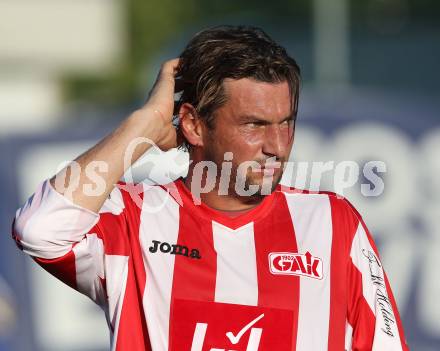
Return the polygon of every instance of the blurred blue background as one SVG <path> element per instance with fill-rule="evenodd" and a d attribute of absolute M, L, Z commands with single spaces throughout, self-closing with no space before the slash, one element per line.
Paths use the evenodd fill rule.
<path fill-rule="evenodd" d="M 361 166 L 370 160 L 384 161 L 387 172 L 376 172 L 384 181 L 384 191 L 379 196 L 366 197 L 361 194 L 361 185 L 369 182 L 361 178 L 343 191 L 361 213 L 375 238 L 395 294 L 411 350 L 440 350 L 440 284 L 437 268 L 440 257 L 440 69 L 440 3 L 432 0 L 325 0 L 255 1 L 151 0 L 1 0 L 0 7 L 0 242 L 0 350 L 75 351 L 108 349 L 109 339 L 104 314 L 86 298 L 71 290 L 44 272 L 18 250 L 10 237 L 10 227 L 15 211 L 34 191 L 39 182 L 55 173 L 60 162 L 75 158 L 116 126 L 128 113 L 143 103 L 162 60 L 177 56 L 189 38 L 201 29 L 218 24 L 250 24 L 260 26 L 285 47 L 302 68 L 303 83 L 300 98 L 300 110 L 292 161 L 355 161 Z M 337 189 L 333 171 L 323 178 L 321 189 Z M 282 182 L 291 185 L 298 184 L 293 171 L 286 171 Z"/>

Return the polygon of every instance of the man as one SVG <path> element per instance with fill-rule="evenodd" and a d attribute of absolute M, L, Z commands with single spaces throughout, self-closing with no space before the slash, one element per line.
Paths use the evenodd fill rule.
<path fill-rule="evenodd" d="M 202 31 L 191 40 L 179 58 L 163 65 L 146 104 L 127 118 L 115 131 L 77 159 L 75 164 L 44 183 L 17 213 L 13 233 L 18 245 L 48 271 L 91 298 L 104 309 L 111 330 L 113 350 L 197 351 L 206 350 L 407 350 L 397 308 L 371 236 L 358 213 L 347 201 L 331 193 L 309 194 L 278 185 L 292 147 L 299 90 L 299 68 L 285 50 L 258 28 L 222 26 Z M 116 184 L 129 165 L 125 162 L 128 149 L 133 163 L 154 143 L 163 150 L 178 146 L 181 142 L 189 149 L 191 162 L 187 176 L 164 186 Z M 91 187 L 89 165 L 97 165 L 105 185 L 99 194 L 90 195 Z M 173 125 L 173 112 L 178 114 L 178 130 Z M 174 102 L 174 92 L 181 92 L 179 102 Z"/>

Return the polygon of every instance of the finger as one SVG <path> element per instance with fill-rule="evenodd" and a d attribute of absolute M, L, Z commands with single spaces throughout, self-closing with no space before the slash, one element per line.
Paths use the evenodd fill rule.
<path fill-rule="evenodd" d="M 155 81 L 153 85 L 153 91 L 155 87 L 156 87 L 161 80 L 166 79 L 173 80 L 174 82 L 174 70 L 177 68 L 179 60 L 178 58 L 170 60 L 164 62 L 161 66 L 159 73 L 156 77 Z"/>
<path fill-rule="evenodd" d="M 169 85 L 170 83 L 174 87 L 175 82 L 174 77 L 175 71 L 177 68 L 179 62 L 178 58 L 163 62 L 165 63 L 163 63 L 159 74 L 156 81 L 155 85 L 160 85 L 164 84 Z"/>
<path fill-rule="evenodd" d="M 165 75 L 169 75 L 173 77 L 178 67 L 180 59 L 179 58 L 175 58 L 164 62 L 162 65 L 161 69 L 161 73 Z"/>
<path fill-rule="evenodd" d="M 171 96 L 171 100 L 174 93 L 175 84 L 174 73 L 178 66 L 180 59 L 178 58 L 174 58 L 163 63 L 154 83 L 152 87 L 149 92 L 146 103 L 150 101 L 153 103 L 159 103 L 160 100 L 167 99 Z"/>

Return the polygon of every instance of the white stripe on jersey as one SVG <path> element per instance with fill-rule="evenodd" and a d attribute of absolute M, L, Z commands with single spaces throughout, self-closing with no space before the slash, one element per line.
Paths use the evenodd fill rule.
<path fill-rule="evenodd" d="M 88 296 L 99 305 L 102 305 L 106 302 L 103 289 L 99 278 L 104 278 L 104 245 L 102 240 L 95 234 L 87 234 L 83 240 L 73 247 L 75 262 L 76 280 L 78 291 Z"/>
<path fill-rule="evenodd" d="M 361 272 L 362 276 L 363 295 L 374 315 L 375 313 L 375 289 L 369 288 L 371 284 L 370 285 L 369 263 L 367 259 L 362 256 L 362 252 L 358 248 L 363 248 L 372 252 L 374 250 L 371 248 L 361 223 L 359 223 L 356 233 L 353 239 L 350 255 L 355 266 Z"/>
<path fill-rule="evenodd" d="M 108 301 L 108 314 L 109 322 L 116 331 L 117 319 L 119 319 L 125 291 L 128 269 L 128 256 L 116 255 L 105 255 L 105 260 L 106 282 Z"/>
<path fill-rule="evenodd" d="M 215 302 L 231 303 L 256 306 L 258 303 L 258 286 L 253 222 L 251 222 L 235 230 L 234 230 L 212 220 L 212 225 L 214 246 L 217 253 L 217 265 L 215 295 Z"/>
<path fill-rule="evenodd" d="M 383 267 L 375 262 L 379 259 L 371 246 L 366 233 L 361 223 L 359 223 L 356 233 L 353 239 L 350 255 L 353 263 L 360 272 L 362 276 L 362 281 L 363 295 L 369 306 L 375 316 L 375 324 L 376 322 L 372 351 L 379 351 L 383 350 L 396 351 L 402 350 L 402 346 L 400 342 L 396 342 L 396 338 L 400 338 L 396 322 L 393 322 L 388 324 L 388 326 L 395 337 L 391 337 L 382 331 L 387 329 L 382 313 L 382 308 L 379 303 L 385 304 L 385 312 L 389 316 L 387 311 L 392 311 L 392 309 L 385 300 L 378 301 L 378 292 L 382 293 L 386 299 L 389 299 L 388 293 L 385 287 L 381 287 L 376 284 L 372 283 L 372 274 L 377 278 L 374 278 L 376 282 L 385 284 Z M 371 263 L 367 255 L 375 255 L 369 258 L 374 260 Z M 391 318 L 395 319 L 394 313 Z M 377 279 L 384 279 L 378 282 Z"/>
<path fill-rule="evenodd" d="M 177 243 L 179 231 L 179 206 L 177 202 L 165 200 L 169 195 L 166 190 L 158 186 L 154 187 L 150 187 L 145 191 L 140 223 L 139 239 L 142 250 L 146 272 L 146 284 L 143 299 L 143 305 L 146 316 L 147 323 L 151 344 L 153 350 L 168 350 L 169 336 L 169 319 L 173 280 L 173 275 L 175 256 L 170 254 L 150 253 L 149 248 L 152 244 L 152 240 L 157 240 L 171 244 Z M 160 211 L 154 212 L 150 209 L 162 207 Z"/>
<path fill-rule="evenodd" d="M 346 321 L 345 336 L 345 350 L 347 351 L 351 351 L 352 349 L 352 344 L 353 328 L 348 321 Z"/>
<path fill-rule="evenodd" d="M 108 197 L 99 211 L 99 213 L 104 213 L 108 212 L 114 214 L 114 215 L 118 215 L 122 213 L 125 207 L 122 194 L 119 188 L 115 187 L 111 192 Z"/>
<path fill-rule="evenodd" d="M 106 277 L 109 301 L 109 321 L 114 327 L 114 333 L 111 339 L 111 351 L 115 351 L 117 345 L 119 325 L 125 294 L 128 275 L 128 256 L 110 255 L 106 255 L 106 267 L 108 268 Z"/>
<path fill-rule="evenodd" d="M 317 350 L 328 350 L 328 339 L 330 303 L 330 274 L 332 231 L 331 208 L 328 195 L 320 194 L 310 194 L 306 196 L 298 194 L 285 194 L 294 227 L 297 242 L 298 252 L 304 254 L 308 251 L 314 256 L 319 257 L 323 264 L 323 280 L 318 280 L 305 277 L 300 277 L 300 293 L 298 317 L 298 336 L 296 350 L 300 351 Z"/>
<path fill-rule="evenodd" d="M 15 231 L 19 234 L 20 243 L 23 247 L 23 251 L 32 256 L 47 259 L 52 259 L 61 257 L 68 253 L 72 248 L 72 244 L 80 241 L 84 236 L 99 220 L 99 215 L 85 208 L 78 206 L 56 191 L 51 185 L 49 180 L 45 180 L 38 188 L 34 195 L 27 200 L 23 207 L 16 211 Z"/>

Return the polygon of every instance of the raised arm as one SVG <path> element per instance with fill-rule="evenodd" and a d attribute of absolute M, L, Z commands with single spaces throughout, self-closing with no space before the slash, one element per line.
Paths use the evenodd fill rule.
<path fill-rule="evenodd" d="M 137 138 L 148 138 L 164 151 L 177 145 L 176 131 L 172 123 L 172 118 L 174 103 L 174 71 L 179 60 L 175 59 L 167 62 L 163 65 L 147 102 L 142 108 L 134 112 L 113 132 L 75 160 L 82 170 L 76 179 L 68 174 L 69 166 L 50 180 L 46 180 L 17 212 L 12 227 L 12 235 L 20 249 L 34 258 L 42 267 L 67 284 L 88 296 L 101 305 L 106 303 L 106 285 L 112 284 L 108 290 L 112 302 L 117 301 L 123 275 L 130 254 L 129 243 L 129 236 L 135 234 L 139 227 L 139 209 L 125 192 L 114 186 L 131 163 L 124 165 L 125 152 L 130 143 Z M 100 195 L 88 196 L 84 186 L 91 182 L 85 171 L 90 162 L 103 161 L 109 166 L 102 176 L 105 180 L 105 189 Z M 131 160 L 133 163 L 151 145 L 143 143 L 136 148 Z M 66 195 L 63 191 L 74 185 L 75 190 Z M 119 260 L 113 261 L 114 253 Z M 108 316 L 112 320 L 114 311 Z M 59 184 L 65 177 L 65 184 Z M 107 277 L 113 277 L 107 281 Z"/>
<path fill-rule="evenodd" d="M 122 122 L 118 128 L 76 159 L 78 172 L 74 172 L 70 166 L 61 171 L 51 179 L 51 185 L 60 193 L 67 196 L 66 189 L 75 189 L 67 194 L 75 204 L 97 213 L 112 190 L 127 168 L 139 158 L 151 145 L 147 142 L 139 143 L 130 157 L 130 163 L 126 164 L 124 160 L 130 144 L 138 138 L 147 138 L 153 142 L 160 148 L 165 151 L 177 145 L 176 130 L 172 123 L 174 103 L 174 90 L 175 84 L 174 75 L 178 62 L 178 58 L 164 62 L 146 103 L 143 107 L 135 111 Z M 88 195 L 84 190 L 84 185 L 89 184 L 91 180 L 85 172 L 87 166 L 99 162 L 104 165 L 102 176 L 105 181 L 105 189 L 98 195 Z"/>

